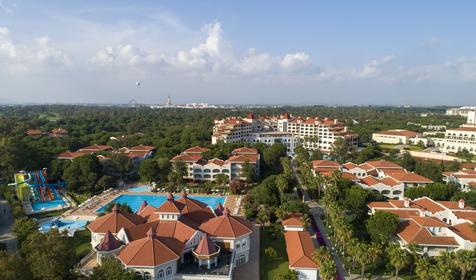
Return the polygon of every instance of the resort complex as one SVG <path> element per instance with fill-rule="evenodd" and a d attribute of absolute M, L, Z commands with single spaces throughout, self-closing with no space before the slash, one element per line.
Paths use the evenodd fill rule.
<path fill-rule="evenodd" d="M 471 110 L 467 112 L 467 122 L 458 128 L 446 129 L 444 138 L 433 138 L 435 146 L 443 152 L 448 153 L 456 153 L 465 150 L 472 154 L 476 154 L 476 110 Z"/>
<path fill-rule="evenodd" d="M 358 137 L 347 129 L 345 124 L 336 119 L 312 117 L 292 117 L 288 112 L 278 116 L 263 116 L 255 117 L 253 113 L 248 113 L 247 118 L 234 117 L 230 117 L 220 120 L 215 120 L 213 129 L 212 144 L 215 144 L 221 141 L 225 143 L 237 143 L 241 142 L 252 143 L 263 143 L 270 145 L 276 142 L 281 142 L 287 147 L 289 156 L 294 155 L 294 148 L 299 144 L 307 149 L 314 150 L 318 149 L 324 152 L 329 153 L 335 140 L 341 138 L 351 146 L 356 146 L 358 143 Z"/>
<path fill-rule="evenodd" d="M 217 176 L 221 176 L 225 175 L 228 180 L 246 180 L 242 173 L 243 166 L 247 163 L 257 177 L 260 173 L 260 155 L 256 149 L 252 148 L 239 148 L 232 151 L 230 156 L 227 160 L 222 160 L 217 158 L 209 159 L 205 159 L 204 155 L 209 149 L 196 146 L 185 150 L 181 154 L 176 156 L 171 159 L 172 162 L 181 162 L 185 163 L 186 173 L 183 177 L 185 179 L 195 181 L 213 181 L 217 179 Z"/>
<path fill-rule="evenodd" d="M 219 204 L 216 208 L 189 197 L 184 190 L 176 200 L 172 194 L 168 194 L 165 201 L 159 206 L 155 207 L 144 201 L 139 209 L 134 213 L 123 212 L 115 205 L 111 212 L 97 218 L 87 226 L 91 233 L 91 244 L 97 264 L 100 265 L 103 259 L 113 257 L 118 259 L 123 265 L 125 269 L 132 271 L 143 279 L 231 279 L 235 268 L 248 262 L 250 251 L 258 248 L 250 248 L 250 235 L 253 230 L 252 224 L 240 217 L 231 215 L 229 209 Z"/>
<path fill-rule="evenodd" d="M 432 180 L 406 170 L 398 164 L 384 160 L 370 161 L 361 164 L 357 164 L 350 162 L 342 164 L 333 161 L 323 160 L 312 161 L 312 169 L 314 174 L 319 174 L 323 176 L 330 176 L 336 171 L 342 172 L 342 177 L 355 183 L 365 189 L 369 189 L 391 199 L 404 199 L 405 190 L 409 188 L 423 186 L 432 183 Z"/>
<path fill-rule="evenodd" d="M 427 197 L 423 197 L 412 200 L 408 199 L 398 200 L 390 200 L 386 202 L 372 202 L 368 204 L 371 215 L 378 211 L 384 211 L 398 215 L 399 219 L 399 223 L 396 234 L 398 241 L 402 248 L 407 248 L 411 244 L 419 245 L 422 249 L 421 254 L 432 256 L 437 256 L 444 252 L 459 250 L 474 250 L 476 247 L 476 234 L 474 231 L 473 226 L 476 221 L 476 209 L 466 206 L 464 200 L 455 201 L 436 201 Z"/>

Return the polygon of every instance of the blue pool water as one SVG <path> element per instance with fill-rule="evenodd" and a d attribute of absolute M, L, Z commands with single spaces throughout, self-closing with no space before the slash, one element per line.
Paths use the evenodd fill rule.
<path fill-rule="evenodd" d="M 55 200 L 45 201 L 38 201 L 31 203 L 32 208 L 35 212 L 44 210 L 48 210 L 54 208 L 56 208 L 61 205 L 64 206 L 66 205 L 65 201 L 59 196 L 58 197 L 57 195 Z"/>
<path fill-rule="evenodd" d="M 43 222 L 39 224 L 39 230 L 44 233 L 49 231 L 49 230 L 53 228 L 57 228 L 61 232 L 65 230 L 66 230 L 70 233 L 73 233 L 78 230 L 82 230 L 85 229 L 87 222 L 86 220 L 70 220 L 53 218 L 53 219 L 48 220 Z"/>
<path fill-rule="evenodd" d="M 148 186 L 138 186 L 130 188 L 129 187 L 128 191 L 133 192 L 148 192 L 150 191 L 150 187 Z"/>
<path fill-rule="evenodd" d="M 136 212 L 140 207 L 144 200 L 149 204 L 155 207 L 158 207 L 166 201 L 166 195 L 141 195 L 125 194 L 117 197 L 108 203 L 119 203 L 123 204 L 125 203 L 129 205 L 133 212 Z M 220 202 L 223 206 L 225 201 L 225 197 L 205 196 L 195 196 L 189 195 L 188 197 L 202 202 L 208 205 L 214 209 L 218 206 Z M 95 211 L 100 213 L 104 212 L 107 204 Z M 181 196 L 173 196 L 177 199 Z"/>

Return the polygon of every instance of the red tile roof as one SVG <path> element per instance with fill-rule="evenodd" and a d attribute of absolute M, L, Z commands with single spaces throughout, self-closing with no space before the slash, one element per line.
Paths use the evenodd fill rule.
<path fill-rule="evenodd" d="M 160 206 L 157 208 L 157 212 L 173 213 L 180 214 L 184 206 L 182 203 L 175 201 L 173 196 L 170 192 L 167 196 L 167 200 Z"/>
<path fill-rule="evenodd" d="M 203 223 L 200 227 L 201 230 L 207 233 L 212 236 L 217 237 L 234 238 L 242 236 L 248 234 L 252 232 L 252 226 L 249 222 L 245 220 L 240 217 L 230 215 L 229 211 L 226 207 L 223 215 L 213 218 Z"/>
<path fill-rule="evenodd" d="M 226 161 L 230 162 L 241 163 L 247 162 L 254 163 L 259 160 L 259 155 L 233 155 Z"/>
<path fill-rule="evenodd" d="M 286 243 L 286 247 L 288 258 L 290 268 L 304 268 L 317 269 L 320 267 L 312 260 L 312 254 L 314 250 L 314 246 L 312 242 L 310 234 L 306 231 L 286 231 L 284 234 Z"/>
<path fill-rule="evenodd" d="M 199 146 L 197 146 L 189 148 L 184 151 L 183 150 L 183 154 L 196 154 L 196 153 L 200 154 L 204 152 L 206 152 L 210 150 L 209 148 L 203 148 Z"/>
<path fill-rule="evenodd" d="M 121 228 L 128 228 L 133 227 L 144 222 L 144 219 L 138 215 L 124 212 L 117 210 L 117 207 L 115 206 L 112 212 L 104 215 L 104 216 L 98 218 L 86 226 L 91 231 L 95 233 L 105 233 L 109 231 L 113 233 L 117 233 Z"/>
<path fill-rule="evenodd" d="M 413 243 L 421 245 L 450 246 L 458 246 L 458 244 L 453 237 L 443 236 L 436 236 L 430 233 L 426 227 L 422 227 L 412 220 L 408 220 L 400 223 L 397 228 L 397 235 L 402 239 L 408 244 Z"/>
<path fill-rule="evenodd" d="M 112 233 L 108 230 L 102 241 L 94 248 L 99 251 L 111 251 L 120 248 L 123 244 L 122 242 L 116 239 Z"/>
<path fill-rule="evenodd" d="M 159 239 L 151 227 L 145 237 L 128 243 L 121 251 L 118 256 L 122 263 L 128 266 L 158 266 L 165 263 L 180 259 L 180 256 L 172 250 L 161 241 Z"/>
<path fill-rule="evenodd" d="M 92 152 L 96 151 L 100 151 L 111 150 L 112 148 L 112 147 L 107 145 L 103 145 L 93 144 L 95 145 L 88 146 L 80 149 L 79 151 L 92 151 Z"/>
<path fill-rule="evenodd" d="M 202 256 L 210 256 L 215 254 L 218 253 L 218 248 L 215 243 L 211 240 L 210 239 L 206 233 L 204 233 L 199 243 L 194 251 L 195 254 Z"/>
<path fill-rule="evenodd" d="M 386 130 L 388 131 L 383 131 L 375 133 L 373 134 L 390 135 L 397 136 L 414 137 L 415 137 L 421 134 L 419 133 L 407 130 Z"/>
<path fill-rule="evenodd" d="M 463 223 L 451 227 L 450 229 L 458 235 L 464 239 L 472 242 L 476 242 L 476 232 L 474 229 L 472 224 L 470 223 Z"/>
<path fill-rule="evenodd" d="M 256 154 L 258 153 L 257 149 L 253 148 L 250 148 L 245 147 L 241 148 L 233 149 L 232 154 Z"/>
<path fill-rule="evenodd" d="M 404 168 L 395 163 L 383 160 L 378 160 L 374 161 L 368 161 L 361 165 L 364 169 L 368 168 L 369 169 L 402 169 Z"/>
<path fill-rule="evenodd" d="M 128 149 L 131 151 L 146 151 L 148 152 L 156 149 L 156 147 L 155 146 L 139 145 L 137 146 L 135 146 Z"/>
<path fill-rule="evenodd" d="M 303 224 L 301 220 L 303 216 L 301 213 L 293 213 L 295 214 L 290 214 L 287 219 L 286 219 L 281 222 L 283 226 L 298 226 L 303 227 Z"/>
<path fill-rule="evenodd" d="M 314 160 L 311 162 L 313 167 L 329 167 L 340 168 L 341 166 L 342 165 L 337 162 L 328 160 Z"/>
<path fill-rule="evenodd" d="M 432 183 L 433 181 L 420 175 L 402 170 L 387 170 L 383 172 L 388 176 L 393 178 L 398 181 L 405 183 Z"/>
<path fill-rule="evenodd" d="M 177 160 L 181 160 L 185 162 L 198 162 L 199 160 L 203 158 L 204 157 L 200 154 L 181 154 L 176 156 L 171 159 L 172 161 Z"/>

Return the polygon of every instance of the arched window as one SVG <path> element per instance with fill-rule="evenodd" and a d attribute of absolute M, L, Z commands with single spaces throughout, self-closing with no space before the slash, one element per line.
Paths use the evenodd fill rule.
<path fill-rule="evenodd" d="M 218 169 L 213 169 L 213 173 L 220 173 L 220 170 Z"/>
<path fill-rule="evenodd" d="M 229 169 L 224 169 L 223 168 L 222 173 L 229 173 L 230 172 Z"/>
<path fill-rule="evenodd" d="M 208 173 L 212 172 L 211 171 L 210 169 L 204 169 L 203 172 Z"/>
<path fill-rule="evenodd" d="M 194 178 L 201 178 L 203 177 L 199 174 L 194 174 Z"/>
<path fill-rule="evenodd" d="M 140 271 L 136 271 L 135 274 L 137 277 L 142 277 L 142 273 Z"/>
<path fill-rule="evenodd" d="M 202 177 L 205 178 L 211 178 L 211 175 L 210 174 L 206 174 Z"/>
<path fill-rule="evenodd" d="M 166 275 L 168 276 L 172 275 L 172 267 L 169 266 L 166 270 Z"/>
<path fill-rule="evenodd" d="M 398 190 L 397 190 L 393 191 L 394 196 L 395 195 L 398 195 L 402 193 L 402 191 Z"/>
<path fill-rule="evenodd" d="M 391 192 L 388 190 L 384 190 L 380 193 L 383 194 L 388 194 Z"/>
<path fill-rule="evenodd" d="M 165 271 L 161 270 L 158 272 L 158 279 L 163 279 L 164 277 L 164 272 Z"/>
<path fill-rule="evenodd" d="M 144 275 L 144 279 L 147 280 L 151 280 L 151 274 L 149 272 L 145 272 Z"/>

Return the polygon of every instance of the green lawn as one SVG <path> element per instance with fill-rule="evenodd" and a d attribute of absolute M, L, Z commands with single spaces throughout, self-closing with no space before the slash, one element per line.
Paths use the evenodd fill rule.
<path fill-rule="evenodd" d="M 70 238 L 71 244 L 75 249 L 77 261 L 79 261 L 86 255 L 90 252 L 91 248 L 91 234 L 89 230 L 84 230 L 82 231 L 76 232 L 74 236 Z"/>
<path fill-rule="evenodd" d="M 280 231 L 275 232 L 271 227 L 266 227 L 261 230 L 260 237 L 260 279 L 265 280 L 269 280 L 276 279 L 278 275 L 282 273 L 287 271 L 289 266 L 287 256 L 284 237 L 283 233 Z M 273 258 L 268 257 L 264 254 L 264 250 L 269 247 L 273 247 L 277 251 L 277 256 Z M 275 234 L 273 237 L 273 232 Z"/>

